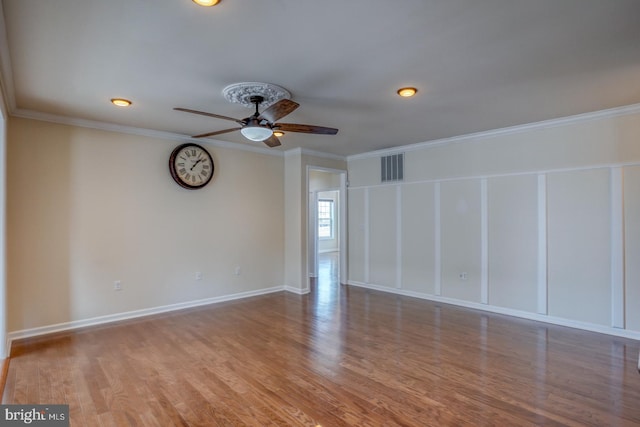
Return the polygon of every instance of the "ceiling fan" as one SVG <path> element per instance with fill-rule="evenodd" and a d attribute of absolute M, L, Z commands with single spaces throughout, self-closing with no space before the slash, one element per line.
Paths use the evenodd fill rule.
<path fill-rule="evenodd" d="M 293 132 L 315 134 L 333 135 L 337 134 L 338 129 L 304 124 L 284 123 L 276 123 L 276 121 L 289 114 L 299 107 L 299 104 L 288 99 L 281 99 L 270 106 L 261 113 L 259 111 L 259 106 L 264 100 L 263 96 L 254 95 L 249 98 L 250 102 L 255 104 L 255 114 L 243 119 L 238 119 L 211 113 L 183 108 L 177 107 L 174 110 L 216 118 L 220 119 L 233 121 L 241 126 L 192 136 L 194 138 L 200 138 L 223 134 L 239 130 L 248 139 L 252 141 L 261 141 L 270 147 L 276 147 L 281 145 L 280 141 L 273 133 L 274 131 Z"/>

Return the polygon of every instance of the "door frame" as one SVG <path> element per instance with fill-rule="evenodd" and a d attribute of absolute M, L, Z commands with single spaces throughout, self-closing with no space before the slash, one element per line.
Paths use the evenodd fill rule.
<path fill-rule="evenodd" d="M 307 243 L 308 250 L 312 251 L 312 255 L 314 260 L 313 272 L 311 273 L 307 265 L 307 277 L 310 273 L 317 278 L 318 271 L 318 242 L 316 226 L 317 210 L 317 191 L 311 192 L 310 185 L 310 171 L 329 172 L 340 176 L 340 185 L 338 189 L 332 188 L 331 191 L 338 191 L 339 208 L 338 217 L 339 224 L 338 231 L 340 259 L 339 264 L 340 269 L 339 280 L 341 284 L 347 284 L 348 260 L 347 254 L 348 246 L 347 237 L 348 233 L 347 214 L 347 172 L 346 170 L 307 165 L 306 181 L 306 188 L 308 212 L 307 217 Z M 310 258 L 307 254 L 307 263 Z"/>

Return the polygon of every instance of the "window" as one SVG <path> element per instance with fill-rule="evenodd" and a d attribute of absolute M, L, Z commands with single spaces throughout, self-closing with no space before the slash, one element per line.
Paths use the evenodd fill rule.
<path fill-rule="evenodd" d="M 318 211 L 318 239 L 334 239 L 334 200 L 328 199 L 319 199 L 317 213 Z"/>

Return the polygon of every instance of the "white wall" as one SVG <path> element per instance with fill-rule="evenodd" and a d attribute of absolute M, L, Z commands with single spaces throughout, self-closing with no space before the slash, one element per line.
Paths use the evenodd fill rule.
<path fill-rule="evenodd" d="M 384 290 L 594 330 L 640 337 L 640 316 L 636 307 L 640 292 L 640 219 L 640 106 L 636 106 L 533 125 L 469 136 L 439 142 L 405 147 L 405 179 L 403 183 L 380 184 L 379 156 L 404 151 L 400 149 L 349 157 L 349 283 Z"/>
<path fill-rule="evenodd" d="M 216 168 L 213 180 L 202 190 L 186 190 L 174 183 L 168 172 L 168 157 L 179 142 L 15 118 L 9 120 L 7 159 L 8 235 L 8 329 L 15 332 L 139 310 L 260 292 L 284 285 L 284 159 L 279 156 L 223 148 L 201 143 L 213 156 Z M 113 291 L 114 280 L 122 280 L 123 291 Z M 202 281 L 195 280 L 194 272 L 202 272 Z"/>

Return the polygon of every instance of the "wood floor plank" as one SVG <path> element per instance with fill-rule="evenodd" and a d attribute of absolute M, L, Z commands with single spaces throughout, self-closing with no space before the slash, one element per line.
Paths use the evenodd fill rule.
<path fill-rule="evenodd" d="M 498 425 L 529 426 L 640 425 L 640 376 L 636 370 L 640 342 L 461 308 L 448 305 L 318 281 L 309 295 L 303 296 L 282 292 L 13 343 L 2 403 L 69 403 L 72 426 L 361 426 Z"/>

